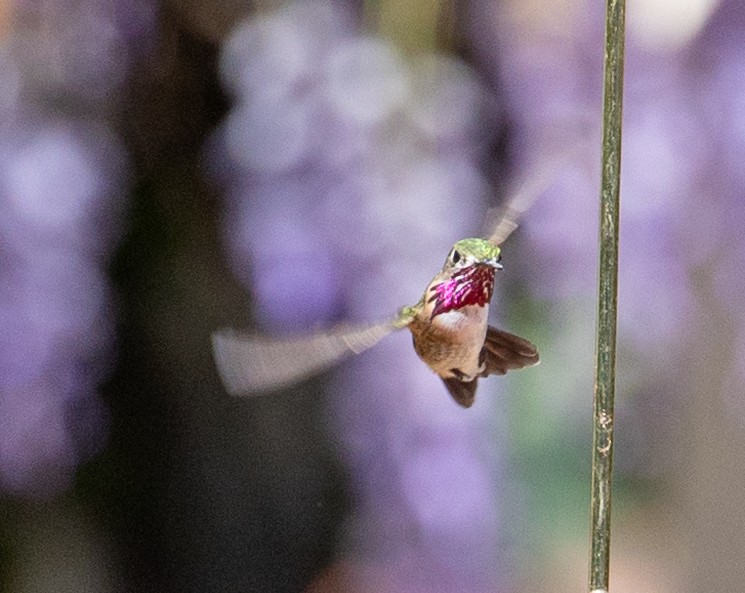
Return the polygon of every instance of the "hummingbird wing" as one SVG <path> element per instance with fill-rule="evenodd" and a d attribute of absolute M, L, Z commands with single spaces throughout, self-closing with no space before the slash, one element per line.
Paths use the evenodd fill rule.
<path fill-rule="evenodd" d="M 482 376 L 495 375 L 503 375 L 508 371 L 538 364 L 539 356 L 537 349 L 532 343 L 525 339 L 515 335 L 488 325 L 485 343 L 481 353 L 485 367 Z"/>
<path fill-rule="evenodd" d="M 560 173 L 571 162 L 577 160 L 577 157 L 586 146 L 585 141 L 580 141 L 557 157 L 543 157 L 538 159 L 536 164 L 528 169 L 526 173 L 513 184 L 514 189 L 509 192 L 509 198 L 505 206 L 491 210 L 488 216 L 490 220 L 488 241 L 500 247 L 518 226 L 521 217 L 539 197 L 555 183 Z"/>
<path fill-rule="evenodd" d="M 528 177 L 517 184 L 516 189 L 505 206 L 493 210 L 490 214 L 492 219 L 491 230 L 488 241 L 498 246 L 502 245 L 511 234 L 519 225 L 519 221 L 524 212 L 531 206 L 533 202 L 553 184 L 558 173 L 558 165 L 554 164 L 539 172 L 531 172 Z"/>
<path fill-rule="evenodd" d="M 218 331 L 212 334 L 213 352 L 219 374 L 227 391 L 232 395 L 251 395 L 285 386 L 327 368 L 347 356 L 360 353 L 370 348 L 392 332 L 407 326 L 411 320 L 411 308 L 406 308 L 394 319 L 383 323 L 362 325 L 339 325 L 328 330 L 291 338 L 275 338 L 228 329 Z"/>

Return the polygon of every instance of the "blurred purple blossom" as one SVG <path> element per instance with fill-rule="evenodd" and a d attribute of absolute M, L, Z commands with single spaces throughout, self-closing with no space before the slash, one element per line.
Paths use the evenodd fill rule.
<path fill-rule="evenodd" d="M 24 92 L 29 99 L 45 102 L 51 110 L 60 99 L 69 100 L 78 110 L 99 109 L 104 108 L 124 82 L 133 60 L 142 55 L 153 42 L 157 20 L 157 4 L 151 0 L 32 0 L 19 3 L 15 6 L 14 23 L 8 42 L 24 78 Z"/>
<path fill-rule="evenodd" d="M 113 341 L 113 322 L 108 285 L 102 268 L 116 235 L 109 214 L 103 217 L 109 228 L 97 225 L 111 200 L 110 212 L 119 211 L 118 195 L 109 185 L 122 180 L 109 175 L 119 167 L 99 165 L 103 154 L 89 152 L 94 146 L 110 157 L 121 158 L 122 152 L 115 137 L 84 138 L 91 130 L 68 124 L 63 129 L 43 127 L 24 141 L 2 143 L 0 175 L 0 231 L 6 248 L 0 265 L 1 287 L 0 380 L 2 384 L 0 446 L 0 477 L 5 488 L 16 492 L 51 493 L 68 485 L 76 466 L 98 448 L 105 433 L 106 414 L 94 391 L 105 376 Z M 85 410 L 84 425 L 75 412 Z"/>
<path fill-rule="evenodd" d="M 390 317 L 403 305 L 416 302 L 455 239 L 479 233 L 488 189 L 478 165 L 494 115 L 481 83 L 467 67 L 455 59 L 431 55 L 407 60 L 385 40 L 358 34 L 349 15 L 332 2 L 292 3 L 273 13 L 259 16 L 240 25 L 226 43 L 221 62 L 223 79 L 236 101 L 219 134 L 214 148 L 232 164 L 221 173 L 226 192 L 225 243 L 234 271 L 254 296 L 259 323 L 269 331 L 303 331 L 345 319 L 372 320 Z M 504 440 L 493 425 L 493 386 L 484 385 L 477 407 L 466 415 L 451 402 L 440 381 L 416 358 L 407 335 L 391 337 L 372 352 L 349 363 L 333 383 L 329 397 L 332 422 L 351 472 L 356 503 L 342 553 L 365 566 L 384 566 L 393 589 L 401 591 L 495 591 L 510 581 L 506 535 L 503 463 L 499 449 Z M 219 164 L 221 157 L 214 153 L 208 158 Z"/>
<path fill-rule="evenodd" d="M 728 371 L 725 386 L 727 403 L 741 423 L 745 423 L 745 411 L 741 395 L 745 386 L 745 360 L 743 356 L 745 341 L 745 310 L 742 305 L 745 286 L 745 171 L 742 164 L 742 156 L 745 149 L 745 112 L 742 99 L 745 88 L 745 73 L 741 66 L 745 53 L 745 16 L 740 2 L 724 0 L 692 51 L 691 78 L 699 84 L 692 85 L 702 119 L 708 130 L 707 135 L 714 148 L 697 187 L 702 206 L 688 219 L 688 245 L 700 274 L 712 282 L 711 292 L 716 297 L 709 305 L 717 308 L 717 314 L 727 319 L 728 325 L 720 339 L 732 344 L 730 360 L 716 362 L 719 368 Z"/>
<path fill-rule="evenodd" d="M 24 496 L 50 496 L 69 486 L 79 465 L 102 447 L 107 432 L 108 414 L 96 391 L 110 369 L 114 344 L 114 314 L 106 267 L 121 231 L 124 192 L 126 188 L 127 158 L 121 143 L 108 122 L 114 91 L 120 88 L 137 47 L 153 33 L 155 12 L 153 3 L 137 1 L 115 3 L 92 0 L 71 2 L 23 2 L 16 7 L 13 24 L 0 49 L 3 56 L 0 68 L 0 223 L 0 431 L 0 489 Z"/>

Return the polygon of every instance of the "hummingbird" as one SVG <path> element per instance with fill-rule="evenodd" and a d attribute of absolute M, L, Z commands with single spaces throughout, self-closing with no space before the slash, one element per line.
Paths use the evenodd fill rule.
<path fill-rule="evenodd" d="M 396 316 L 380 323 L 357 325 L 342 324 L 318 332 L 287 338 L 276 338 L 229 329 L 220 330 L 212 334 L 213 352 L 219 374 L 228 392 L 234 395 L 254 395 L 288 385 L 331 366 L 345 357 L 366 351 L 392 332 L 406 328 L 411 332 L 415 352 L 442 381 L 455 402 L 466 409 L 474 403 L 479 379 L 539 364 L 539 355 L 536 346 L 526 339 L 489 325 L 488 316 L 497 271 L 503 270 L 501 246 L 517 227 L 521 216 L 543 192 L 553 184 L 560 170 L 587 150 L 589 139 L 581 135 L 571 144 L 567 145 L 561 155 L 539 158 L 517 184 L 504 208 L 492 212 L 489 238 L 468 238 L 455 242 L 441 269 L 430 282 L 417 304 L 402 307 Z"/>
<path fill-rule="evenodd" d="M 530 341 L 487 324 L 489 307 L 493 292 L 496 272 L 503 269 L 500 247 L 484 239 L 469 238 L 458 241 L 450 251 L 441 270 L 431 281 L 417 305 L 403 308 L 400 316 L 409 321 L 407 327 L 411 331 L 415 352 L 442 380 L 453 399 L 463 407 L 470 407 L 474 401 L 479 377 L 504 374 L 509 370 L 518 369 L 537 364 L 539 360 L 538 350 Z"/>
<path fill-rule="evenodd" d="M 489 325 L 488 314 L 497 272 L 503 269 L 500 243 L 517 227 L 516 219 L 521 210 L 507 207 L 489 238 L 466 238 L 454 243 L 441 269 L 430 282 L 417 304 L 402 307 L 396 316 L 381 323 L 365 325 L 340 325 L 320 332 L 283 339 L 244 333 L 231 329 L 216 331 L 212 337 L 214 355 L 219 373 L 228 392 L 234 395 L 250 395 L 292 383 L 332 365 L 347 355 L 358 354 L 370 348 L 392 332 L 406 328 L 411 332 L 415 352 L 440 378 L 456 403 L 465 408 L 473 405 L 479 379 L 534 365 L 539 362 L 538 350 L 530 341 Z"/>

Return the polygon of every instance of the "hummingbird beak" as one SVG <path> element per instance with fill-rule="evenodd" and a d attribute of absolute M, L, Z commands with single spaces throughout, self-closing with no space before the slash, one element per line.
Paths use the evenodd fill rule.
<path fill-rule="evenodd" d="M 503 265 L 501 263 L 501 255 L 496 258 L 487 260 L 486 259 L 483 263 L 497 270 L 501 270 L 503 269 Z"/>

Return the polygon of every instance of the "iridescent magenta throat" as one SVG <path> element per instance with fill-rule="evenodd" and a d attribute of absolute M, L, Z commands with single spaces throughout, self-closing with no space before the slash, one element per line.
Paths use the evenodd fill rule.
<path fill-rule="evenodd" d="M 435 294 L 430 300 L 436 300 L 431 317 L 454 310 L 471 305 L 483 306 L 489 303 L 493 294 L 495 271 L 493 267 L 481 264 L 468 267 L 457 271 L 450 279 L 434 286 Z"/>

